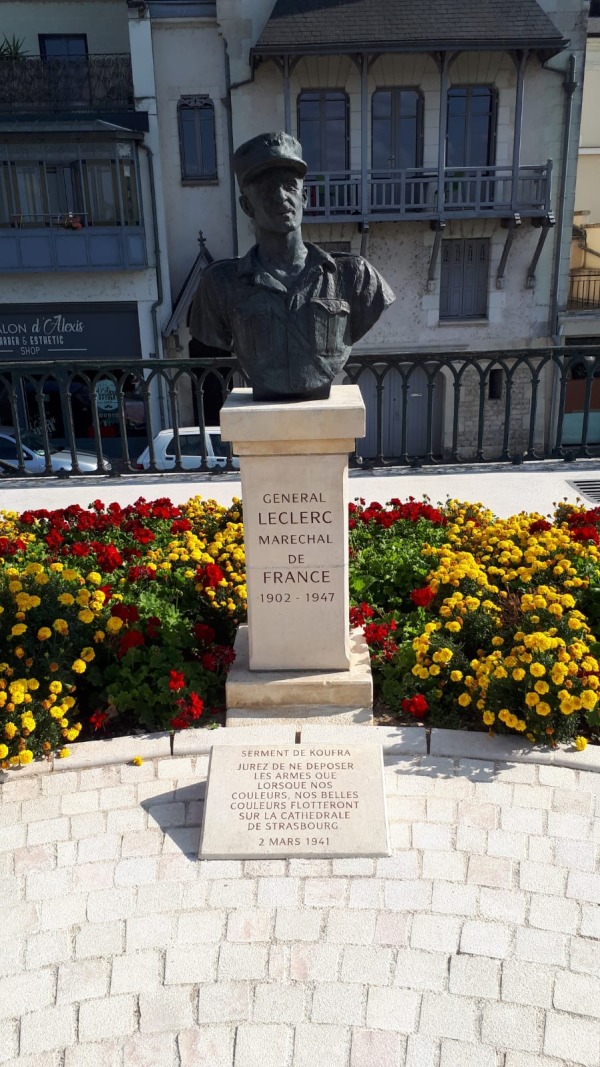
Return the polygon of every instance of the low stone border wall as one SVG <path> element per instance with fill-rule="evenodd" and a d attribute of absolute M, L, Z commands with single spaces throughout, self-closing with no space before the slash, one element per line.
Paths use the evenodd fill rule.
<path fill-rule="evenodd" d="M 373 743 L 382 744 L 384 755 L 398 755 L 461 758 L 498 762 L 539 764 L 600 773 L 600 746 L 590 745 L 581 752 L 567 745 L 558 745 L 555 749 L 520 745 L 511 737 L 492 736 L 487 733 L 432 729 L 429 734 L 429 752 L 427 745 L 428 738 L 426 729 L 418 727 L 380 727 L 365 726 L 325 727 L 311 725 L 301 730 L 301 741 L 355 744 Z M 147 734 L 76 743 L 69 746 L 71 754 L 68 758 L 30 764 L 0 775 L 0 782 L 33 774 L 44 774 L 131 762 L 136 756 L 144 760 L 169 757 L 175 760 L 179 757 L 206 754 L 215 745 L 261 744 L 281 742 L 294 743 L 297 737 L 293 726 L 274 725 L 268 726 L 237 728 L 197 729 L 175 733 L 172 757 L 170 732 Z"/>

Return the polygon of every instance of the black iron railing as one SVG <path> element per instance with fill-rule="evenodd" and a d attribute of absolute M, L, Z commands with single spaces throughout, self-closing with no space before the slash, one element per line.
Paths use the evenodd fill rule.
<path fill-rule="evenodd" d="M 84 57 L 56 58 L 25 57 L 17 59 L 0 59 L 0 112 L 39 112 L 74 111 L 133 110 L 134 106 L 131 60 L 129 54 L 103 54 Z"/>
<path fill-rule="evenodd" d="M 367 410 L 367 434 L 356 446 L 354 465 L 373 466 L 506 462 L 600 455 L 600 345 L 578 348 L 564 348 L 446 353 L 442 355 L 353 355 L 345 368 L 344 381 L 359 384 Z M 234 357 L 225 356 L 219 360 L 135 361 L 97 364 L 92 368 L 68 362 L 0 363 L 0 473 L 6 476 L 77 473 L 196 472 L 219 473 L 238 470 L 239 462 L 218 436 L 219 411 L 232 386 L 245 384 Z M 0 352 L 7 358 L 13 340 L 0 335 Z"/>
<path fill-rule="evenodd" d="M 568 309 L 573 310 L 600 310 L 600 270 L 586 269 L 571 272 L 569 288 Z"/>

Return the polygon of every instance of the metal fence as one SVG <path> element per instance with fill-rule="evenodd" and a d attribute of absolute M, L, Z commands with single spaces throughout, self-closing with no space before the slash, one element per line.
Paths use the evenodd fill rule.
<path fill-rule="evenodd" d="M 361 466 L 377 466 L 503 462 L 600 455 L 600 346 L 413 355 L 351 356 L 344 372 L 344 382 L 357 383 L 367 408 L 367 434 L 357 445 L 351 463 Z M 234 357 L 224 355 L 219 361 L 203 359 L 103 362 L 93 366 L 63 362 L 0 364 L 0 476 L 67 476 L 71 473 L 116 475 L 166 471 L 219 473 L 238 470 L 239 462 L 218 436 L 219 409 L 233 386 L 245 384 Z"/>
<path fill-rule="evenodd" d="M 568 302 L 568 308 L 572 310 L 600 310 L 600 270 L 586 269 L 571 272 L 570 278 Z"/>
<path fill-rule="evenodd" d="M 84 111 L 133 109 L 134 104 L 131 59 L 129 54 L 103 54 L 78 57 L 24 57 L 11 59 L 5 58 L 0 61 L 0 110 L 17 113 L 30 111 L 53 112 L 66 109 Z"/>

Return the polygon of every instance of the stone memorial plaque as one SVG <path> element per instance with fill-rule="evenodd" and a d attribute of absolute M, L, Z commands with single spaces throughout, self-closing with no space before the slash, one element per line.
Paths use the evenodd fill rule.
<path fill-rule="evenodd" d="M 211 751 L 199 859 L 233 858 L 377 856 L 390 854 L 386 813 L 382 749 L 378 744 L 347 745 L 319 743 L 214 746 Z"/>
<path fill-rule="evenodd" d="M 242 498 L 253 503 L 244 512 L 251 669 L 280 669 L 326 668 L 347 670 L 349 666 L 347 494 L 344 479 L 348 456 L 327 455 L 307 458 L 294 456 L 243 457 Z"/>

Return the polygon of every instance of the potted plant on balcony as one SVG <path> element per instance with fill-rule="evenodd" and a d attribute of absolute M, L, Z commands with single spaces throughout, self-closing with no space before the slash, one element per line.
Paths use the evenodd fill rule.
<path fill-rule="evenodd" d="M 83 226 L 80 216 L 75 215 L 71 212 L 69 212 L 59 218 L 59 223 L 64 229 L 76 231 L 81 230 Z"/>
<path fill-rule="evenodd" d="M 24 38 L 19 39 L 13 34 L 10 39 L 4 34 L 3 39 L 0 43 L 0 59 L 15 60 L 19 60 L 27 57 L 29 53 L 23 49 Z"/>

